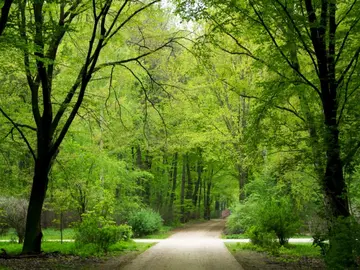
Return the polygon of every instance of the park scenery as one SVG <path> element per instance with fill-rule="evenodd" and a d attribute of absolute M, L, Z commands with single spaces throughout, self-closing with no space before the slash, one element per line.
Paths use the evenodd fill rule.
<path fill-rule="evenodd" d="M 31 0 L 0 0 L 0 269 L 79 269 L 178 270 L 343 269 L 360 269 L 360 90 L 360 2 L 355 0 Z"/>

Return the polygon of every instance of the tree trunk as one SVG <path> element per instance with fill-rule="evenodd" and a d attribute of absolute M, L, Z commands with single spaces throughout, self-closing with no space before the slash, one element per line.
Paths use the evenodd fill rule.
<path fill-rule="evenodd" d="M 23 254 L 40 253 L 41 251 L 41 242 L 42 238 L 41 225 L 41 216 L 43 204 L 45 199 L 48 182 L 48 174 L 50 167 L 50 159 L 42 159 L 38 158 L 36 161 L 33 182 L 29 203 L 26 225 L 25 239 L 22 252 Z"/>
<path fill-rule="evenodd" d="M 189 156 L 187 154 L 186 165 L 187 181 L 187 188 L 186 195 L 186 199 L 190 200 L 192 199 L 193 189 L 193 185 L 191 177 L 191 173 L 190 166 Z"/>
<path fill-rule="evenodd" d="M 346 217 L 350 216 L 346 187 L 340 154 L 339 133 L 338 127 L 336 123 L 336 113 L 337 107 L 334 103 L 335 101 L 328 100 L 328 109 L 324 110 L 325 114 L 325 124 L 327 129 L 327 133 L 325 139 L 326 152 L 327 156 L 326 163 L 326 169 L 323 183 L 326 197 L 326 202 L 328 205 L 331 216 L 335 218 L 342 216 L 342 217 Z"/>
<path fill-rule="evenodd" d="M 174 155 L 174 158 L 172 168 L 173 166 L 172 173 L 172 187 L 170 196 L 169 209 L 169 210 L 171 214 L 172 215 L 174 200 L 175 200 L 175 196 L 177 181 L 177 167 L 178 155 L 177 151 Z"/>
<path fill-rule="evenodd" d="M 211 186 L 212 188 L 211 182 L 211 178 L 209 178 L 207 182 L 207 187 L 205 196 L 204 205 L 204 219 L 209 220 L 210 220 L 211 216 L 211 198 Z"/>
<path fill-rule="evenodd" d="M 182 171 L 181 192 L 180 196 L 181 212 L 181 222 L 184 223 L 186 222 L 185 211 L 185 193 L 186 175 L 186 157 L 184 154 L 183 158 Z"/>
<path fill-rule="evenodd" d="M 238 175 L 239 193 L 239 200 L 240 202 L 246 199 L 245 191 L 245 185 L 247 181 L 248 174 L 246 170 L 245 170 L 241 164 L 237 164 L 236 167 L 237 167 Z"/>
<path fill-rule="evenodd" d="M 13 2 L 13 0 L 6 0 L 1 2 L 3 2 L 3 5 L 1 9 L 0 24 L 0 36 L 1 36 L 6 26 L 8 19 L 10 8 Z"/>
<path fill-rule="evenodd" d="M 196 182 L 193 194 L 193 204 L 196 208 L 197 203 L 199 199 L 199 192 L 201 189 L 200 185 L 201 186 L 202 168 L 202 164 L 201 157 L 200 155 L 200 159 L 197 164 L 197 182 Z"/>

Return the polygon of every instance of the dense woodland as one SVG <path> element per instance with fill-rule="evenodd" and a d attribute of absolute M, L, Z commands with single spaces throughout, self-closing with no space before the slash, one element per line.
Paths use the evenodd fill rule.
<path fill-rule="evenodd" d="M 300 231 L 318 236 L 318 240 L 330 239 L 328 254 L 341 256 L 340 264 L 352 268 L 360 251 L 356 238 L 360 206 L 359 134 L 360 118 L 360 67 L 358 63 L 360 52 L 360 4 L 357 0 L 345 1 L 316 0 L 178 1 L 154 1 L 120 0 L 86 1 L 1 0 L 0 28 L 0 170 L 1 204 L 4 212 L 6 204 L 25 205 L 27 212 L 23 254 L 41 251 L 41 212 L 50 212 L 58 219 L 50 226 L 67 226 L 70 222 L 82 220 L 83 214 L 93 211 L 120 224 L 125 224 L 134 212 L 148 208 L 159 213 L 166 224 L 175 224 L 193 219 L 219 217 L 224 209 L 232 209 L 227 228 L 234 234 L 249 230 L 258 233 L 273 231 L 285 242 L 294 233 Z M 280 230 L 261 227 L 264 223 L 288 229 Z"/>

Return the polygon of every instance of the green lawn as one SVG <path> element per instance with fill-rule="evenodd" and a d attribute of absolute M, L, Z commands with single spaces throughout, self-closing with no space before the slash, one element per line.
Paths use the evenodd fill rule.
<path fill-rule="evenodd" d="M 319 247 L 315 247 L 310 243 L 299 243 L 295 244 L 289 244 L 285 247 L 283 246 L 278 249 L 278 254 L 281 256 L 285 256 L 300 257 L 304 256 L 311 257 L 320 257 L 320 249 Z M 242 250 L 248 250 L 262 252 L 267 252 L 268 250 L 259 246 L 255 245 L 251 243 L 226 243 L 227 248 L 233 253 L 235 253 Z"/>
<path fill-rule="evenodd" d="M 43 229 L 43 241 L 52 240 L 60 240 L 61 236 L 60 231 L 52 228 L 46 228 L 48 229 Z M 4 235 L 0 235 L 0 240 L 11 240 L 15 242 L 19 239 L 18 238 L 16 235 L 15 230 L 11 229 Z M 74 229 L 69 228 L 63 230 L 63 239 L 74 239 L 74 233 L 75 235 Z"/>
<path fill-rule="evenodd" d="M 58 242 L 46 242 L 42 243 L 42 250 L 46 253 L 58 252 L 64 255 L 75 255 L 83 257 L 96 256 L 100 257 L 107 256 L 111 256 L 118 255 L 124 252 L 131 251 L 143 251 L 152 246 L 152 244 L 146 243 L 136 243 L 132 241 L 128 241 L 124 242 L 119 242 L 115 244 L 110 246 L 108 254 L 99 253 L 93 245 L 87 245 L 77 248 L 73 242 L 66 242 L 62 244 Z M 20 254 L 22 249 L 22 245 L 16 243 L 0 242 L 0 249 L 4 249 L 8 254 L 13 255 Z"/>
<path fill-rule="evenodd" d="M 249 237 L 245 234 L 233 234 L 225 235 L 227 234 L 222 234 L 222 238 L 225 239 L 248 239 Z"/>
<path fill-rule="evenodd" d="M 171 231 L 175 228 L 171 226 L 162 226 L 162 228 L 157 232 L 153 234 L 144 236 L 138 238 L 149 239 L 165 239 L 169 237 L 172 233 Z"/>
<path fill-rule="evenodd" d="M 171 226 L 162 226 L 162 228 L 156 233 L 149 235 L 141 237 L 141 238 L 148 239 L 165 239 L 169 237 L 172 233 L 171 231 L 175 228 Z M 61 236 L 60 231 L 52 228 L 46 228 L 48 229 L 43 229 L 43 241 L 52 240 L 58 240 L 60 241 Z M 13 229 L 10 229 L 8 233 L 4 235 L 0 235 L 0 240 L 12 240 L 12 242 L 17 242 L 18 239 Z M 74 229 L 70 228 L 68 228 L 63 230 L 63 239 L 71 240 L 74 239 L 75 233 Z"/>
<path fill-rule="evenodd" d="M 230 235 L 223 234 L 222 237 L 224 239 L 248 239 L 249 237 L 245 234 L 228 234 Z M 291 237 L 292 238 L 299 238 L 312 239 L 312 236 L 310 235 L 300 234 L 298 234 Z"/>

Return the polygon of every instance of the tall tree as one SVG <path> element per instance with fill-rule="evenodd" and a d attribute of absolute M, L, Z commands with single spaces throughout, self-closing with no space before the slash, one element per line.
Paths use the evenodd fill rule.
<path fill-rule="evenodd" d="M 133 22 L 140 13 L 150 8 L 160 1 L 156 0 L 141 4 L 126 0 L 119 2 L 108 0 L 101 3 L 94 1 L 74 1 L 70 3 L 66 1 L 55 2 L 37 1 L 32 2 L 23 0 L 18 2 L 18 25 L 19 35 L 23 42 L 22 51 L 23 49 L 25 73 L 31 94 L 32 112 L 36 128 L 28 126 L 26 127 L 36 131 L 36 147 L 32 147 L 29 141 L 21 130 L 21 125 L 14 122 L 8 114 L 1 108 L 1 113 L 10 121 L 19 132 L 28 146 L 35 163 L 33 183 L 30 197 L 23 253 L 37 253 L 41 251 L 41 240 L 42 236 L 40 224 L 40 218 L 49 180 L 48 175 L 54 161 L 59 151 L 60 146 L 83 102 L 86 90 L 94 73 L 109 67 L 121 66 L 125 63 L 138 60 L 169 45 L 171 41 L 167 40 L 153 49 L 148 47 L 142 49 L 139 54 L 128 58 L 116 59 L 98 64 L 101 53 L 113 38 L 129 24 Z M 60 99 L 63 88 L 70 84 L 66 82 L 61 86 L 57 80 L 57 74 L 60 69 L 57 65 L 58 57 L 63 48 L 61 45 L 66 35 L 71 29 L 85 25 L 89 26 L 90 20 L 92 29 L 84 28 L 85 32 L 89 29 L 88 44 L 85 48 L 86 53 L 83 64 L 79 68 L 76 77 L 59 106 L 53 101 Z M 73 22 L 77 16 L 80 21 Z"/>
<path fill-rule="evenodd" d="M 330 215 L 334 217 L 341 216 L 345 217 L 349 216 L 346 186 L 342 169 L 346 158 L 351 158 L 352 152 L 344 153 L 345 159 L 341 159 L 341 145 L 338 137 L 341 131 L 340 125 L 345 121 L 343 112 L 347 107 L 351 96 L 357 93 L 358 86 L 353 80 L 358 74 L 358 59 L 360 52 L 359 43 L 351 44 L 350 40 L 356 37 L 360 19 L 359 10 L 359 4 L 355 1 L 347 3 L 337 3 L 333 1 L 323 0 L 319 3 L 311 0 L 302 2 L 292 1 L 262 1 L 252 0 L 246 5 L 239 2 L 227 1 L 207 1 L 202 4 L 191 7 L 185 4 L 181 6 L 185 12 L 193 11 L 192 15 L 196 17 L 200 14 L 208 19 L 212 24 L 214 32 L 220 33 L 233 42 L 232 46 L 224 47 L 222 42 L 217 43 L 219 48 L 231 54 L 248 56 L 264 66 L 278 76 L 279 80 L 293 86 L 299 91 L 314 92 L 321 106 L 323 122 L 321 131 L 325 152 L 322 157 L 325 161 L 325 169 L 320 180 L 322 184 Z M 268 46 L 266 51 L 262 48 L 251 49 L 250 42 L 265 42 Z M 287 111 L 297 114 L 296 110 L 288 107 Z M 234 24 L 235 21 L 244 20 L 242 24 Z M 277 95 L 272 92 L 273 98 Z"/>

